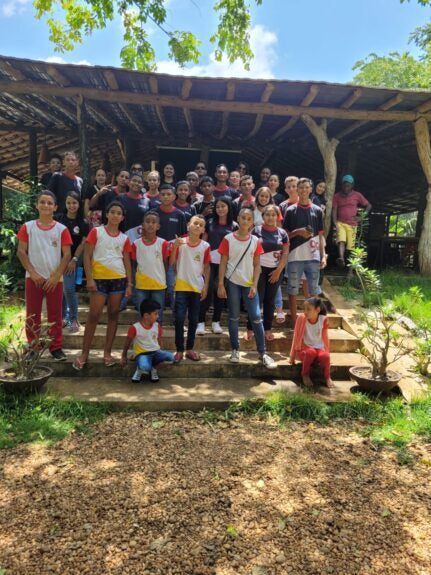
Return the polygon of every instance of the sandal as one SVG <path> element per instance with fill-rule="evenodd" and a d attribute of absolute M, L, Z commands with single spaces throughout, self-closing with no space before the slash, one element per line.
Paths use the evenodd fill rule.
<path fill-rule="evenodd" d="M 116 365 L 117 364 L 117 360 L 111 356 L 109 357 L 104 357 L 104 359 L 103 359 L 105 367 L 112 367 Z"/>
<path fill-rule="evenodd" d="M 183 357 L 183 352 L 176 352 L 174 356 L 174 363 L 178 363 L 182 361 Z"/>
<path fill-rule="evenodd" d="M 201 356 L 196 351 L 190 350 L 192 351 L 187 351 L 185 354 L 186 358 L 187 358 L 193 361 L 199 361 L 201 360 Z"/>
<path fill-rule="evenodd" d="M 72 364 L 72 366 L 75 370 L 80 371 L 83 369 L 86 364 L 86 361 L 81 360 L 79 357 L 76 357 Z"/>
<path fill-rule="evenodd" d="M 278 310 L 276 314 L 276 321 L 278 324 L 282 324 L 284 323 L 286 318 L 286 314 L 281 310 Z"/>

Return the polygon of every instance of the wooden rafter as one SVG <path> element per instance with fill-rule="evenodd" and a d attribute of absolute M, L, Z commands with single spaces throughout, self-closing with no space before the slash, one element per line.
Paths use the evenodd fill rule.
<path fill-rule="evenodd" d="M 431 99 L 428 100 L 416 108 L 416 111 L 419 113 L 423 113 L 428 112 L 431 108 Z"/>
<path fill-rule="evenodd" d="M 103 73 L 105 79 L 110 89 L 115 91 L 119 89 L 119 85 L 116 77 L 114 72 L 111 70 L 105 70 Z"/>
<path fill-rule="evenodd" d="M 158 117 L 164 131 L 168 137 L 170 134 L 166 122 L 162 107 L 161 105 L 157 105 L 157 101 L 153 104 L 155 105 L 156 113 Z M 150 89 L 152 95 L 158 95 L 158 80 L 154 75 L 149 78 Z"/>
<path fill-rule="evenodd" d="M 269 141 L 273 141 L 278 139 L 288 131 L 293 128 L 299 119 L 299 115 L 295 116 L 292 116 L 287 123 L 274 133 L 269 139 Z M 319 91 L 319 87 L 315 85 L 311 85 L 307 94 L 302 100 L 300 105 L 305 108 L 309 106 L 313 101 L 316 97 Z"/>
<path fill-rule="evenodd" d="M 246 137 L 246 139 L 250 139 L 254 137 L 259 131 L 261 127 L 264 118 L 264 114 L 258 114 L 256 117 L 254 127 Z M 275 88 L 274 83 L 267 83 L 261 97 L 261 102 L 268 102 Z"/>
<path fill-rule="evenodd" d="M 340 107 L 344 109 L 349 109 L 361 96 L 363 92 L 363 89 L 359 88 L 353 90 L 349 96 L 341 103 Z"/>
<path fill-rule="evenodd" d="M 362 134 L 354 140 L 351 142 L 354 143 L 359 142 L 370 137 L 375 135 L 385 130 L 393 127 L 400 124 L 399 122 L 389 122 Z"/>
<path fill-rule="evenodd" d="M 400 103 L 404 99 L 404 95 L 402 93 L 398 93 L 379 106 L 378 111 L 386 112 Z M 366 121 L 358 121 L 342 130 L 335 135 L 335 139 L 340 139 L 365 125 L 368 122 Z"/>
<path fill-rule="evenodd" d="M 96 104 L 93 102 L 86 102 L 87 108 L 94 115 L 96 119 L 100 124 L 104 126 L 108 126 L 115 133 L 119 133 L 119 127 L 113 123 L 107 116 L 107 115 L 100 111 Z"/>
<path fill-rule="evenodd" d="M 181 99 L 186 100 L 189 98 L 192 87 L 192 81 L 189 77 L 183 81 L 181 92 Z M 194 133 L 193 122 L 191 114 L 191 110 L 184 108 L 183 113 L 184 111 L 184 116 L 188 127 L 189 137 L 193 137 Z"/>
<path fill-rule="evenodd" d="M 36 94 L 67 97 L 76 97 L 79 93 L 87 100 L 154 106 L 165 106 L 219 112 L 230 112 L 255 114 L 259 113 L 275 116 L 285 116 L 300 115 L 305 113 L 314 118 L 332 118 L 342 120 L 392 121 L 414 121 L 420 117 L 431 120 L 431 112 L 421 114 L 414 110 L 402 110 L 398 111 L 386 110 L 343 109 L 327 107 L 309 107 L 257 102 L 224 101 L 200 98 L 190 98 L 184 101 L 178 96 L 141 93 L 143 92 L 107 91 L 102 89 L 77 86 L 63 87 L 47 84 L 32 82 L 20 82 L 0 81 L 0 90 L 14 94 L 26 94 L 31 93 Z"/>
<path fill-rule="evenodd" d="M 118 106 L 122 112 L 126 117 L 132 126 L 132 128 L 136 129 L 139 133 L 143 134 L 144 132 L 140 124 L 140 122 L 135 116 L 127 105 L 119 103 Z"/>
<path fill-rule="evenodd" d="M 222 118 L 222 126 L 219 135 L 216 137 L 220 140 L 224 138 L 228 130 L 229 112 L 224 110 Z M 234 100 L 236 87 L 234 81 L 229 80 L 227 84 L 226 96 L 225 101 L 229 102 Z"/>
<path fill-rule="evenodd" d="M 40 121 L 41 125 L 45 125 L 46 120 L 57 126 L 62 124 L 57 117 L 52 115 L 49 111 L 45 109 L 41 109 L 39 106 L 23 96 L 14 95 L 13 98 L 17 100 L 29 108 L 39 116 L 43 119 Z"/>
<path fill-rule="evenodd" d="M 47 74 L 54 80 L 60 85 L 58 86 L 66 87 L 70 86 L 71 83 L 69 79 L 64 76 L 55 66 L 48 66 L 46 70 Z"/>

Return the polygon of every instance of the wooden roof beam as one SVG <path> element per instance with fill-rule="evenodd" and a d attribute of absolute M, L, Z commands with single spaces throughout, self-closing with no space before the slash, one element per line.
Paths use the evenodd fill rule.
<path fill-rule="evenodd" d="M 125 116 L 131 125 L 132 129 L 136 129 L 139 133 L 144 134 L 144 131 L 140 125 L 140 123 L 138 120 L 131 111 L 126 104 L 119 103 L 118 106 L 121 111 Z"/>
<path fill-rule="evenodd" d="M 288 131 L 294 127 L 298 121 L 300 117 L 299 115 L 290 118 L 288 122 L 273 134 L 267 141 L 273 141 L 278 139 Z M 313 101 L 316 97 L 319 91 L 319 86 L 311 85 L 307 94 L 302 100 L 300 105 L 304 107 L 308 107 Z"/>
<path fill-rule="evenodd" d="M 168 136 L 170 135 L 165 119 L 162 107 L 155 102 L 156 113 L 164 131 Z M 155 76 L 151 76 L 149 79 L 151 94 L 158 95 L 158 81 Z"/>
<path fill-rule="evenodd" d="M 227 132 L 228 128 L 229 112 L 224 110 L 222 118 L 222 126 L 219 135 L 216 137 L 220 140 L 224 138 Z M 234 100 L 235 96 L 235 92 L 236 88 L 234 80 L 228 80 L 225 100 L 229 102 Z"/>
<path fill-rule="evenodd" d="M 360 142 L 361 141 L 367 138 L 375 135 L 385 130 L 400 124 L 400 122 L 389 122 L 380 126 L 361 135 L 351 142 L 352 143 Z"/>
<path fill-rule="evenodd" d="M 69 79 L 68 79 L 54 66 L 48 66 L 46 70 L 47 74 L 61 86 L 66 87 L 70 86 L 71 83 Z"/>
<path fill-rule="evenodd" d="M 419 113 L 424 113 L 429 111 L 430 109 L 431 111 L 431 99 L 428 100 L 416 108 L 416 111 Z"/>
<path fill-rule="evenodd" d="M 107 126 L 115 133 L 119 133 L 120 129 L 102 112 L 99 109 L 95 103 L 86 101 L 86 105 L 89 112 L 91 112 L 95 116 L 97 121 L 103 126 Z"/>
<path fill-rule="evenodd" d="M 349 109 L 361 96 L 363 92 L 363 88 L 358 88 L 353 90 L 349 96 L 340 104 L 340 107 L 344 109 Z"/>
<path fill-rule="evenodd" d="M 259 131 L 261 127 L 264 118 L 264 114 L 258 114 L 256 117 L 255 123 L 253 128 L 250 132 L 246 137 L 246 139 L 250 139 L 254 137 Z M 270 83 L 267 83 L 263 92 L 261 96 L 261 102 L 268 102 L 275 88 L 274 84 Z"/>
<path fill-rule="evenodd" d="M 103 73 L 105 79 L 108 85 L 111 90 L 115 91 L 119 89 L 119 85 L 116 77 L 114 72 L 111 70 L 105 70 Z"/>
<path fill-rule="evenodd" d="M 189 77 L 183 81 L 181 92 L 181 99 L 186 100 L 189 98 L 192 87 L 192 81 Z M 194 133 L 193 121 L 191 114 L 191 110 L 187 109 L 183 109 L 184 115 L 188 127 L 189 137 L 193 137 Z"/>
<path fill-rule="evenodd" d="M 179 96 L 120 91 L 114 92 L 97 88 L 78 86 L 62 87 L 44 83 L 0 81 L 0 90 L 11 94 L 15 93 L 60 96 L 68 98 L 75 97 L 80 94 L 87 100 L 154 106 L 165 106 L 208 111 L 258 114 L 259 113 L 274 116 L 291 116 L 305 113 L 314 118 L 331 118 L 343 120 L 392 121 L 402 121 L 409 122 L 414 121 L 421 117 L 431 120 L 431 113 L 420 114 L 415 110 L 385 110 L 344 109 L 312 106 L 308 107 L 293 105 L 253 102 L 217 100 L 200 98 L 191 98 L 183 101 Z"/>
<path fill-rule="evenodd" d="M 404 98 L 404 94 L 398 93 L 379 106 L 378 111 L 386 112 L 400 103 Z M 365 125 L 368 121 L 358 121 L 353 124 L 338 132 L 335 136 L 336 139 L 340 139 Z"/>

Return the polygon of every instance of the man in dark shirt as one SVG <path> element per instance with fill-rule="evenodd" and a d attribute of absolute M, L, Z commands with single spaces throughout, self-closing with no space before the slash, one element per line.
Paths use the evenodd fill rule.
<path fill-rule="evenodd" d="M 201 180 L 199 187 L 199 189 L 203 196 L 202 199 L 196 202 L 192 205 L 193 211 L 193 215 L 203 215 L 207 221 L 213 216 L 214 212 L 215 199 L 214 194 L 214 182 L 212 178 L 208 176 L 204 176 Z"/>
<path fill-rule="evenodd" d="M 227 185 L 227 182 L 229 178 L 229 173 L 227 168 L 225 164 L 220 164 L 216 166 L 215 175 L 216 185 L 214 189 L 214 195 L 216 199 L 222 196 L 229 196 L 232 200 L 236 199 L 240 195 L 237 191 Z"/>
<path fill-rule="evenodd" d="M 83 182 L 81 178 L 76 175 L 78 168 L 78 160 L 76 154 L 73 152 L 66 152 L 64 155 L 64 168 L 62 172 L 58 172 L 53 174 L 48 185 L 48 189 L 53 192 L 56 197 L 57 203 L 57 213 L 63 213 L 65 210 L 65 202 L 68 191 L 76 191 L 82 202 L 82 194 L 81 194 Z"/>
<path fill-rule="evenodd" d="M 310 194 L 312 190 L 312 182 L 307 178 L 300 178 L 298 182 L 298 203 L 291 205 L 285 212 L 283 227 L 288 233 L 290 242 L 290 249 L 287 267 L 289 300 L 292 322 L 296 322 L 296 300 L 303 272 L 305 274 L 311 296 L 317 296 L 321 291 L 319 285 L 320 269 L 326 267 L 326 260 L 324 231 L 322 210 L 310 201 Z"/>
<path fill-rule="evenodd" d="M 50 181 L 53 174 L 57 172 L 61 172 L 63 158 L 58 154 L 53 154 L 50 159 L 49 166 L 49 171 L 43 174 L 40 179 L 40 182 L 44 189 L 46 189 Z"/>

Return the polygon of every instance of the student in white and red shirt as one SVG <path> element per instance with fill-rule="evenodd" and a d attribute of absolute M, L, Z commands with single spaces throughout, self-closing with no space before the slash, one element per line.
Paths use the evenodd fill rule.
<path fill-rule="evenodd" d="M 37 335 L 40 330 L 43 297 L 46 297 L 47 315 L 48 323 L 53 324 L 49 331 L 52 340 L 49 347 L 51 354 L 56 361 L 63 361 L 67 358 L 62 349 L 62 304 L 63 290 L 62 277 L 70 260 L 72 240 L 69 230 L 63 225 L 52 219 L 57 208 L 55 195 L 49 191 L 43 191 L 38 195 L 36 206 L 40 218 L 24 223 L 18 232 L 17 237 L 19 241 L 17 254 L 19 259 L 26 271 L 25 290 L 26 312 L 26 334 L 30 347 L 34 341 L 37 346 Z"/>
<path fill-rule="evenodd" d="M 87 289 L 90 293 L 90 307 L 86 322 L 82 349 L 81 354 L 74 360 L 73 367 L 78 370 L 82 370 L 87 361 L 92 342 L 97 325 L 106 302 L 108 317 L 104 350 L 104 362 L 107 367 L 115 366 L 116 360 L 111 356 L 113 342 L 116 334 L 122 296 L 131 297 L 133 287 L 130 255 L 131 247 L 129 239 L 119 228 L 124 219 L 124 207 L 120 202 L 114 201 L 107 208 L 106 216 L 107 220 L 107 225 L 93 228 L 87 236 L 84 252 L 84 267 L 87 280 Z"/>
<path fill-rule="evenodd" d="M 227 235 L 222 241 L 218 250 L 221 255 L 221 259 L 219 267 L 219 274 L 218 297 L 223 298 L 227 297 L 229 313 L 229 332 L 232 351 L 230 359 L 231 363 L 238 363 L 240 359 L 239 350 L 239 326 L 241 297 L 243 298 L 253 329 L 261 362 L 268 369 L 276 369 L 276 364 L 270 356 L 266 354 L 266 347 L 257 289 L 260 272 L 260 257 L 263 252 L 261 242 L 257 237 L 250 234 L 250 230 L 253 226 L 253 211 L 249 208 L 242 208 L 238 215 L 239 230 Z M 224 283 L 227 279 L 227 294 Z"/>
<path fill-rule="evenodd" d="M 160 206 L 161 202 L 159 191 L 160 181 L 160 175 L 158 171 L 154 170 L 149 172 L 147 178 L 148 191 L 143 195 L 149 202 L 149 209 L 152 210 Z"/>
<path fill-rule="evenodd" d="M 156 235 L 160 227 L 160 219 L 158 214 L 152 211 L 148 211 L 144 216 L 142 228 L 142 236 L 133 242 L 132 247 L 132 258 L 137 264 L 135 283 L 136 305 L 139 311 L 142 302 L 147 299 L 152 299 L 160 304 L 160 308 L 158 316 L 159 323 L 162 324 L 167 283 L 166 282 L 166 269 L 170 251 L 170 243 Z"/>
<path fill-rule="evenodd" d="M 201 238 L 205 230 L 205 220 L 203 216 L 194 215 L 188 225 L 188 238 L 177 238 L 174 244 L 170 258 L 170 265 L 176 264 L 175 303 L 174 307 L 175 319 L 175 341 L 176 347 L 175 362 L 179 362 L 183 359 L 184 351 L 184 324 L 188 314 L 188 330 L 185 357 L 197 362 L 201 359 L 199 354 L 193 350 L 200 309 L 200 302 L 207 297 L 210 274 L 210 264 L 211 260 L 209 244 Z"/>
<path fill-rule="evenodd" d="M 131 344 L 135 355 L 136 365 L 136 370 L 132 378 L 132 382 L 139 383 L 143 375 L 150 374 L 150 380 L 153 382 L 158 382 L 159 378 L 156 367 L 162 363 L 172 363 L 174 359 L 174 353 L 167 351 L 160 350 L 160 339 L 162 336 L 162 329 L 158 321 L 158 316 L 160 309 L 160 304 L 156 301 L 152 299 L 144 299 L 140 305 L 140 310 L 141 320 L 129 327 L 125 344 L 123 350 L 121 361 L 121 365 L 125 367 L 127 363 L 127 353 Z"/>

